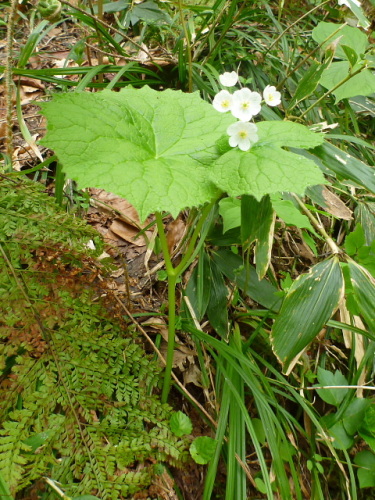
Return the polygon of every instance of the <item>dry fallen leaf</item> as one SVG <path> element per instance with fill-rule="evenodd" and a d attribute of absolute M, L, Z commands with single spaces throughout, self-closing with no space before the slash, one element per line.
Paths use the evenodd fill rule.
<path fill-rule="evenodd" d="M 110 226 L 110 230 L 118 236 L 127 241 L 139 247 L 147 245 L 147 241 L 143 234 L 137 237 L 139 230 L 119 219 L 115 219 Z M 151 238 L 152 234 L 150 231 L 146 231 L 146 237 Z"/>
<path fill-rule="evenodd" d="M 330 191 L 326 186 L 322 186 L 322 195 L 326 203 L 322 208 L 329 213 L 334 216 L 345 220 L 349 220 L 353 219 L 352 212 L 337 195 Z"/>
<path fill-rule="evenodd" d="M 167 227 L 167 240 L 169 253 L 172 254 L 174 249 L 179 245 L 185 233 L 186 227 L 185 223 L 179 218 L 172 221 Z"/>

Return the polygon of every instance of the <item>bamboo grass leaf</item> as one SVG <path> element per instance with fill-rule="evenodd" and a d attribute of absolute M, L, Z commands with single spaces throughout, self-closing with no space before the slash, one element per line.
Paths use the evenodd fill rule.
<path fill-rule="evenodd" d="M 255 241 L 255 255 L 256 269 L 259 279 L 262 279 L 266 274 L 270 261 L 273 241 L 275 220 L 276 215 L 273 209 L 269 196 L 265 196 L 259 202 L 253 197 L 243 195 L 241 202 L 241 236 L 244 250 L 248 249 L 251 244 Z"/>
<path fill-rule="evenodd" d="M 370 330 L 371 331 L 375 331 L 375 280 L 367 270 L 353 261 L 349 261 L 348 265 L 350 272 L 350 276 L 355 299 L 359 310 L 363 316 Z"/>
<path fill-rule="evenodd" d="M 286 297 L 272 329 L 271 340 L 275 354 L 283 365 L 284 372 L 289 373 L 299 358 L 303 351 L 318 334 L 337 308 L 343 296 L 343 278 L 337 256 L 311 267 L 309 273 L 300 276 L 293 284 Z"/>

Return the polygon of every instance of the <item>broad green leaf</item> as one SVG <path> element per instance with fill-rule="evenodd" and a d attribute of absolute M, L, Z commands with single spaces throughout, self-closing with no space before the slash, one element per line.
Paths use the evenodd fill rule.
<path fill-rule="evenodd" d="M 202 436 L 195 439 L 191 445 L 189 449 L 191 455 L 195 462 L 199 464 L 207 464 L 211 459 L 214 455 L 217 443 L 215 440 L 207 436 Z"/>
<path fill-rule="evenodd" d="M 319 333 L 322 328 L 336 310 L 343 295 L 343 278 L 337 256 L 317 264 L 310 269 L 309 273 L 302 275 L 294 282 L 287 295 L 272 329 L 271 339 L 274 351 L 279 360 L 283 365 L 284 372 L 289 373 L 306 347 Z"/>
<path fill-rule="evenodd" d="M 212 280 L 210 297 L 207 309 L 207 315 L 211 325 L 221 337 L 226 338 L 228 333 L 228 316 L 227 297 L 228 291 L 222 274 L 215 263 L 216 262 L 211 261 L 211 274 Z"/>
<path fill-rule="evenodd" d="M 190 94 L 169 90 L 158 92 L 146 86 L 141 89 L 126 88 L 120 92 L 75 93 L 55 95 L 52 101 L 42 105 L 42 113 L 48 118 L 48 132 L 42 143 L 55 150 L 64 167 L 67 176 L 77 181 L 80 187 L 98 187 L 124 197 L 134 205 L 143 221 L 153 211 L 168 211 L 175 217 L 184 208 L 203 204 L 218 196 L 218 190 L 209 179 L 210 165 L 217 155 L 214 144 L 223 134 L 229 124 L 233 123 L 233 117 L 216 111 L 211 105 L 201 99 L 197 93 Z"/>
<path fill-rule="evenodd" d="M 360 311 L 371 331 L 375 331 L 375 280 L 366 269 L 352 261 L 348 261 L 348 265 L 350 272 L 351 281 L 358 308 Z"/>
<path fill-rule="evenodd" d="M 259 141 L 255 144 L 263 146 L 270 145 L 277 147 L 283 147 L 298 148 L 311 149 L 323 144 L 324 140 L 323 134 L 310 131 L 307 127 L 301 125 L 293 122 L 279 121 L 265 121 L 257 123 Z"/>
<path fill-rule="evenodd" d="M 306 228 L 312 231 L 314 231 L 308 218 L 299 211 L 291 200 L 283 200 L 279 194 L 271 195 L 271 200 L 273 208 L 276 213 L 287 225 L 291 225 L 295 226 L 299 228 Z"/>
<path fill-rule="evenodd" d="M 355 228 L 351 233 L 346 236 L 344 246 L 345 246 L 345 250 L 348 255 L 354 255 L 358 252 L 361 247 L 365 245 L 365 238 L 364 231 L 361 224 L 357 224 Z"/>
<path fill-rule="evenodd" d="M 371 451 L 365 450 L 356 454 L 354 459 L 354 463 L 360 467 L 357 472 L 360 488 L 366 488 L 375 486 L 375 455 Z"/>
<path fill-rule="evenodd" d="M 215 252 L 212 256 L 213 260 L 220 270 L 227 278 L 233 282 L 250 297 L 259 304 L 274 311 L 279 311 L 282 300 L 278 293 L 278 289 L 266 280 L 259 280 L 256 272 L 253 266 L 249 265 L 246 270 L 242 258 L 229 250 L 220 250 Z"/>
<path fill-rule="evenodd" d="M 226 192 L 231 196 L 239 196 L 245 194 L 253 195 L 256 199 L 261 199 L 264 195 L 282 191 L 304 193 L 306 186 L 325 183 L 324 177 L 315 164 L 299 155 L 280 149 L 284 146 L 299 148 L 313 148 L 323 143 L 323 136 L 310 131 L 305 127 L 296 123 L 280 121 L 257 123 L 259 140 L 249 151 L 244 152 L 234 149 L 222 155 L 215 163 L 211 173 L 211 179 L 221 190 Z"/>
<path fill-rule="evenodd" d="M 322 44 L 327 38 L 328 40 L 322 45 L 322 49 L 324 50 L 335 41 L 339 38 L 334 57 L 341 59 L 346 59 L 346 54 L 340 45 L 345 45 L 351 48 L 358 54 L 364 53 L 368 45 L 367 37 L 360 29 L 353 27 L 337 24 L 325 22 L 321 22 L 312 30 L 312 37 L 318 44 Z M 334 35 L 332 34 L 340 28 L 343 27 Z"/>
<path fill-rule="evenodd" d="M 321 423 L 326 426 L 330 435 L 334 438 L 332 444 L 336 449 L 345 450 L 350 448 L 354 445 L 354 440 L 352 436 L 348 435 L 341 421 L 334 423 L 331 422 L 335 419 L 335 414 L 331 414 L 326 416 L 321 419 Z"/>
<path fill-rule="evenodd" d="M 335 386 L 348 385 L 348 381 L 344 375 L 338 370 L 334 373 L 331 372 L 318 366 L 317 377 L 319 383 L 318 386 Z M 323 401 L 334 406 L 338 406 L 344 398 L 350 389 L 345 388 L 339 389 L 326 388 L 328 389 L 317 389 L 317 392 Z"/>
<path fill-rule="evenodd" d="M 368 69 L 364 69 L 359 73 L 355 75 L 332 92 L 334 95 L 337 103 L 343 99 L 358 96 L 369 96 L 375 92 L 375 76 L 372 71 Z M 329 68 L 325 69 L 322 74 L 320 81 L 321 85 L 329 90 L 333 88 L 348 76 L 350 68 L 349 62 L 345 61 L 341 61 L 332 63 Z"/>
<path fill-rule="evenodd" d="M 170 429 L 176 436 L 180 437 L 184 435 L 191 434 L 193 428 L 192 423 L 189 417 L 181 411 L 176 411 L 172 416 L 170 420 Z"/>
<path fill-rule="evenodd" d="M 339 179 L 352 180 L 371 192 L 375 193 L 375 181 L 374 170 L 359 160 L 329 143 L 325 143 L 325 144 L 314 149 L 311 153 L 306 151 L 300 153 L 310 158 L 314 155 L 321 161 L 321 167 L 324 171 L 324 166 L 338 175 Z"/>
<path fill-rule="evenodd" d="M 366 411 L 369 407 L 371 403 L 368 399 L 360 398 L 355 398 L 349 405 L 344 412 L 342 419 L 343 424 L 346 431 L 349 435 L 354 435 L 358 430 L 362 426 Z"/>
<path fill-rule="evenodd" d="M 219 213 L 223 220 L 223 231 L 224 233 L 231 229 L 241 226 L 241 200 L 237 198 L 227 197 L 220 200 L 219 205 Z"/>
<path fill-rule="evenodd" d="M 270 261 L 273 241 L 275 220 L 275 214 L 271 204 L 269 196 L 265 196 L 258 202 L 254 197 L 245 195 L 241 198 L 241 236 L 243 248 L 246 251 L 254 241 L 255 243 L 255 255 L 256 269 L 259 279 L 262 279 L 266 274 Z"/>
<path fill-rule="evenodd" d="M 271 145 L 255 146 L 247 152 L 241 152 L 233 150 L 225 154 L 217 160 L 211 172 L 212 178 L 221 190 L 226 192 L 231 196 L 237 196 L 249 193 L 259 200 L 265 195 L 281 191 L 295 192 L 299 194 L 303 194 L 307 186 L 326 183 L 322 174 L 314 163 L 303 157 Z"/>

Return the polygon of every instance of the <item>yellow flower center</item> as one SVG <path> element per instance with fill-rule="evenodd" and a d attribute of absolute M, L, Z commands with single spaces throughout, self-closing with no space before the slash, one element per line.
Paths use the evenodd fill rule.
<path fill-rule="evenodd" d="M 242 131 L 241 132 L 240 130 L 239 135 L 241 139 L 246 139 L 248 135 L 248 133 L 244 130 Z"/>

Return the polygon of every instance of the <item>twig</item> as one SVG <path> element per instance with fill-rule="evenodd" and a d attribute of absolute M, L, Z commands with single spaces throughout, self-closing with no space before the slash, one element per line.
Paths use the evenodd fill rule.
<path fill-rule="evenodd" d="M 315 228 L 324 238 L 326 242 L 331 249 L 333 254 L 341 254 L 342 252 L 340 248 L 336 244 L 333 240 L 328 234 L 323 226 L 312 214 L 306 207 L 297 195 L 293 194 L 293 196 L 299 205 L 301 209 L 306 215 L 309 219 Z"/>

